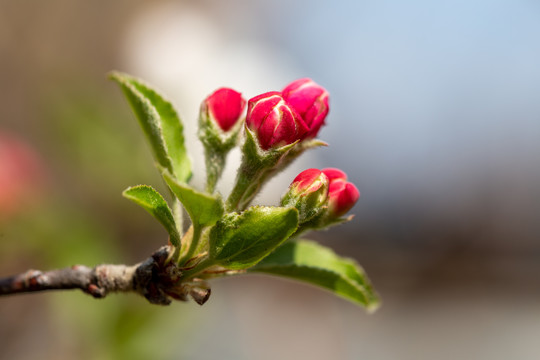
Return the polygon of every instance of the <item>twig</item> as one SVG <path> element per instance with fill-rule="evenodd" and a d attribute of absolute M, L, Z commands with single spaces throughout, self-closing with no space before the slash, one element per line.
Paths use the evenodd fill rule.
<path fill-rule="evenodd" d="M 0 278 L 0 296 L 50 290 L 58 290 L 79 289 L 95 298 L 103 298 L 112 292 L 132 292 L 142 295 L 152 304 L 169 305 L 173 299 L 186 301 L 188 293 L 201 305 L 208 300 L 210 293 L 209 287 L 202 295 L 200 286 L 196 283 L 182 284 L 181 279 L 182 271 L 172 262 L 167 262 L 171 250 L 167 245 L 156 251 L 152 256 L 140 263 L 132 266 L 103 264 L 92 268 L 81 265 L 77 265 L 67 268 L 43 272 L 36 270 L 31 270 L 6 278 Z"/>

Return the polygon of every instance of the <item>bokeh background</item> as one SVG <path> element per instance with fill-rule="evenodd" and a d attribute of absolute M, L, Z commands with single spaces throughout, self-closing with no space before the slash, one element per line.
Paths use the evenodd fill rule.
<path fill-rule="evenodd" d="M 6 275 L 32 268 L 46 269 L 80 264 L 137 263 L 167 240 L 158 223 L 119 194 L 126 186 L 144 183 L 163 189 L 141 132 L 118 88 L 105 77 L 111 69 L 121 70 L 143 78 L 167 94 L 183 117 L 195 168 L 194 184 L 201 185 L 204 178 L 200 145 L 196 142 L 196 118 L 200 101 L 220 85 L 237 88 L 248 98 L 268 90 L 277 90 L 298 77 L 311 77 L 331 93 L 331 112 L 320 135 L 331 147 L 314 151 L 270 183 L 256 202 L 274 205 L 296 173 L 308 167 L 341 167 L 362 192 L 352 223 L 311 236 L 344 255 L 357 259 L 366 269 L 383 298 L 383 307 L 374 315 L 318 289 L 269 277 L 249 276 L 214 281 L 212 299 L 202 307 L 189 303 L 160 308 L 134 296 L 116 295 L 99 302 L 77 291 L 0 298 L 0 359 L 539 359 L 540 351 L 540 3 L 532 0 L 407 1 L 241 0 L 158 1 L 120 0 L 103 2 L 60 0 L 36 1 L 0 0 L 0 275 Z M 225 193 L 230 189 L 239 155 L 234 153 L 220 189 Z"/>

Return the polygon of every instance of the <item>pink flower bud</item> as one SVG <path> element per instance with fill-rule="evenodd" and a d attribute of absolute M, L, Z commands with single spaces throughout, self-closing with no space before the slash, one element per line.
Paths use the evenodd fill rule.
<path fill-rule="evenodd" d="M 240 118 L 245 107 L 246 101 L 242 98 L 241 93 L 229 88 L 220 88 L 207 97 L 204 102 L 203 106 L 207 106 L 208 114 L 213 121 L 218 124 L 221 129 L 226 132 L 230 130 L 237 122 Z"/>
<path fill-rule="evenodd" d="M 281 202 L 282 206 L 291 206 L 297 208 L 299 212 L 299 217 L 300 223 L 306 222 L 324 210 L 327 201 L 329 181 L 327 177 L 321 170 L 315 169 L 307 169 L 299 174 L 293 181 L 290 186 L 288 191 L 283 198 Z"/>
<path fill-rule="evenodd" d="M 275 91 L 259 95 L 249 100 L 246 121 L 248 128 L 256 133 L 260 145 L 262 149 L 267 150 L 272 147 L 287 145 L 304 138 L 309 129 L 298 113 L 285 102 L 280 93 Z"/>
<path fill-rule="evenodd" d="M 357 201 L 360 196 L 359 192 L 355 185 L 346 181 L 347 175 L 341 170 L 333 168 L 328 168 L 321 171 L 328 177 L 330 182 L 329 187 L 328 198 L 329 212 L 334 217 L 340 217 L 349 211 Z"/>
<path fill-rule="evenodd" d="M 325 89 L 308 78 L 303 78 L 292 82 L 283 89 L 282 95 L 289 105 L 295 109 L 300 115 L 309 128 L 306 138 L 312 138 L 316 137 L 325 120 L 329 110 L 329 94 Z"/>

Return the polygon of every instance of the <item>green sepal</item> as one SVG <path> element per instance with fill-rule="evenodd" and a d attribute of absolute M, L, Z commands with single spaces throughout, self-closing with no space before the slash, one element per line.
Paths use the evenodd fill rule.
<path fill-rule="evenodd" d="M 318 179 L 319 187 L 315 192 L 310 186 L 306 189 L 300 190 L 297 184 L 293 182 L 286 193 L 281 200 L 281 206 L 287 207 L 288 206 L 296 208 L 299 212 L 299 228 L 304 224 L 318 217 L 327 211 L 327 202 L 329 182 L 327 177 L 325 176 Z"/>
<path fill-rule="evenodd" d="M 127 74 L 116 72 L 112 72 L 109 77 L 120 85 L 134 112 L 150 144 L 156 160 L 158 164 L 167 169 L 170 173 L 174 175 L 178 181 L 187 182 L 190 178 L 192 174 L 191 165 L 184 142 L 183 130 L 183 126 L 174 108 L 171 103 L 155 90 L 140 80 Z"/>
<path fill-rule="evenodd" d="M 293 208 L 271 207 L 252 207 L 241 213 L 228 213 L 211 229 L 209 237 L 209 248 L 211 261 L 228 269 L 237 270 L 249 268 L 254 265 L 270 253 L 284 241 L 296 230 L 298 223 L 298 211 Z"/>
<path fill-rule="evenodd" d="M 279 165 L 278 172 L 284 169 L 300 156 L 306 151 L 320 147 L 325 147 L 329 144 L 319 139 L 311 139 L 309 140 L 305 140 L 297 143 L 286 155 L 282 160 Z"/>
<path fill-rule="evenodd" d="M 379 298 L 365 272 L 354 260 L 341 257 L 328 248 L 311 241 L 302 240 L 298 241 L 289 241 L 285 243 L 247 272 L 263 273 L 291 278 L 324 288 L 343 298 L 365 307 L 370 312 L 375 311 L 380 304 Z"/>
<path fill-rule="evenodd" d="M 198 135 L 204 146 L 220 152 L 228 152 L 237 145 L 240 132 L 244 123 L 244 119 L 239 119 L 229 131 L 225 132 L 213 121 L 210 118 L 203 102 L 199 115 L 199 128 Z"/>
<path fill-rule="evenodd" d="M 163 169 L 162 174 L 163 178 L 171 190 L 183 205 L 190 217 L 193 224 L 200 228 L 213 225 L 223 216 L 224 210 L 223 200 L 219 194 L 214 195 L 197 191 L 186 184 L 176 181 L 172 175 L 167 171 Z"/>
<path fill-rule="evenodd" d="M 180 245 L 181 238 L 171 210 L 161 194 L 151 187 L 146 185 L 138 185 L 126 189 L 122 194 L 126 198 L 134 202 L 142 207 L 147 211 L 163 225 L 170 235 L 170 241 L 174 246 L 179 247 Z"/>
<path fill-rule="evenodd" d="M 255 134 L 245 125 L 245 131 L 246 137 L 243 149 L 244 155 L 247 159 L 250 162 L 262 169 L 270 169 L 274 168 L 279 164 L 281 159 L 291 151 L 294 147 L 301 142 L 297 141 L 286 145 L 265 150 L 262 149 Z"/>

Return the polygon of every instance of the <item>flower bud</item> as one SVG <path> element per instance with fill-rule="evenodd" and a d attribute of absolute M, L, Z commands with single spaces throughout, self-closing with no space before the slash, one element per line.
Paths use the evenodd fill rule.
<path fill-rule="evenodd" d="M 272 147 L 276 147 L 290 144 L 305 137 L 309 129 L 298 113 L 285 102 L 280 93 L 275 91 L 259 95 L 249 100 L 246 120 L 246 124 L 248 128 L 256 133 L 260 145 L 262 149 L 267 150 Z"/>
<path fill-rule="evenodd" d="M 207 97 L 203 103 L 207 110 L 209 117 L 225 132 L 229 131 L 237 122 L 240 118 L 245 107 L 246 101 L 242 98 L 241 93 L 229 88 L 220 88 Z"/>
<path fill-rule="evenodd" d="M 321 170 L 315 169 L 307 169 L 299 174 L 293 181 L 290 186 L 288 191 L 282 199 L 282 206 L 291 206 L 299 209 L 299 221 L 302 223 L 309 220 L 322 211 L 326 203 L 328 191 L 329 181 L 327 177 Z"/>
<path fill-rule="evenodd" d="M 330 180 L 328 195 L 328 204 L 330 217 L 340 217 L 346 213 L 354 206 L 360 195 L 359 191 L 354 184 L 346 181 L 347 177 L 345 173 L 338 169 L 332 168 L 324 169 L 322 171 Z"/>
<path fill-rule="evenodd" d="M 309 128 L 305 138 L 312 138 L 316 137 L 325 120 L 329 110 L 329 94 L 325 89 L 308 78 L 303 78 L 292 82 L 283 89 L 282 95 L 289 105 L 295 109 L 300 115 Z"/>

